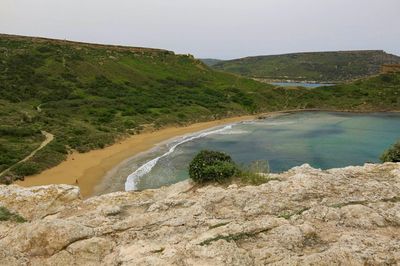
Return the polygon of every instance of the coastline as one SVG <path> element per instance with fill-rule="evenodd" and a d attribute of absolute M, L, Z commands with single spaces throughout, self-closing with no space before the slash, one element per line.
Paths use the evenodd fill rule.
<path fill-rule="evenodd" d="M 86 153 L 82 153 L 74 152 L 68 155 L 67 159 L 60 164 L 52 168 L 48 169 L 37 175 L 25 177 L 25 181 L 18 181 L 14 183 L 24 187 L 40 186 L 54 184 L 66 184 L 79 186 L 82 196 L 86 198 L 93 195 L 97 186 L 101 183 L 107 174 L 124 161 L 134 156 L 147 151 L 165 141 L 187 134 L 233 123 L 257 119 L 261 115 L 247 115 L 204 122 L 196 123 L 188 126 L 178 127 L 169 127 L 154 131 L 131 136 L 103 149 L 93 150 Z M 283 112 L 270 112 L 272 113 L 261 114 L 264 116 L 273 116 Z"/>
<path fill-rule="evenodd" d="M 103 149 L 93 150 L 86 153 L 82 153 L 74 152 L 68 155 L 67 159 L 60 164 L 52 168 L 48 169 L 37 175 L 25 177 L 25 181 L 17 181 L 15 184 L 26 187 L 38 186 L 56 184 L 66 184 L 79 186 L 82 196 L 85 198 L 100 194 L 95 190 L 104 184 L 104 179 L 121 164 L 133 157 L 146 152 L 159 145 L 175 138 L 200 131 L 229 124 L 252 120 L 269 118 L 281 115 L 299 112 L 316 112 L 321 111 L 330 112 L 353 113 L 399 113 L 400 110 L 374 111 L 334 110 L 314 108 L 316 109 L 296 109 L 263 113 L 252 115 L 239 116 L 205 122 L 195 123 L 187 126 L 177 127 L 167 127 L 156 131 L 141 133 L 119 141 Z"/>

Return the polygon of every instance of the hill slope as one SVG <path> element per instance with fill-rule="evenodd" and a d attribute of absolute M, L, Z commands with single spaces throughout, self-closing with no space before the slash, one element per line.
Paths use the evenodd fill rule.
<path fill-rule="evenodd" d="M 271 106 L 267 108 L 276 109 L 279 104 L 274 102 L 270 87 L 251 80 L 236 77 L 230 74 L 215 72 L 201 62 L 186 55 L 176 55 L 172 52 L 163 50 L 89 44 L 46 39 L 4 35 L 0 36 L 0 172 L 22 159 L 39 146 L 43 139 L 41 129 L 55 135 L 55 140 L 38 153 L 32 160 L 17 167 L 11 175 L 21 176 L 35 173 L 45 168 L 59 163 L 65 156 L 67 149 L 75 149 L 82 152 L 103 147 L 114 142 L 116 138 L 140 132 L 143 126 L 157 128 L 165 125 L 182 124 L 253 112 L 267 107 L 266 98 Z"/>
<path fill-rule="evenodd" d="M 223 62 L 223 60 L 208 58 L 206 59 L 198 59 L 201 61 L 205 64 L 209 66 L 213 66 L 217 64 L 218 63 Z"/>
<path fill-rule="evenodd" d="M 365 111 L 400 110 L 400 74 L 394 74 L 380 76 L 350 84 L 312 90 L 302 89 L 282 89 L 227 73 L 212 70 L 201 62 L 186 55 L 176 55 L 172 52 L 162 50 L 88 44 L 18 36 L 0 35 L 0 172 L 12 166 L 11 171 L 0 178 L 1 182 L 10 182 L 16 178 L 34 174 L 59 163 L 66 158 L 68 151 L 72 149 L 82 152 L 104 147 L 113 143 L 119 138 L 139 133 L 145 128 L 158 128 L 168 125 L 179 125 L 243 114 L 295 109 L 316 108 Z M 53 134 L 55 138 L 26 162 L 15 165 L 40 146 L 44 140 L 43 131 Z"/>
<path fill-rule="evenodd" d="M 376 50 L 378 51 L 352 51 L 330 52 L 300 53 L 278 55 L 250 57 L 239 59 L 220 62 L 212 66 L 213 68 L 250 77 L 266 79 L 324 81 L 324 82 L 333 81 L 342 81 L 355 79 L 379 73 L 380 68 L 382 64 L 395 63 L 400 63 L 400 57 Z"/>

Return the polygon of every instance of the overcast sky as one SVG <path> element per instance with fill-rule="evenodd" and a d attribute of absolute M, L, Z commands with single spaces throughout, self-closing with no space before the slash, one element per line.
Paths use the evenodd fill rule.
<path fill-rule="evenodd" d="M 161 48 L 172 50 L 178 53 L 189 53 L 199 57 L 219 58 L 224 59 L 254 55 L 277 54 L 290 52 L 363 49 L 382 49 L 400 56 L 400 0 L 0 0 L 0 32 L 4 33 L 47 37 L 90 42 Z"/>

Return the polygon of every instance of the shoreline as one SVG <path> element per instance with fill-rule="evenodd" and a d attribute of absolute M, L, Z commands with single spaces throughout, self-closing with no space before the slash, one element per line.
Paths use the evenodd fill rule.
<path fill-rule="evenodd" d="M 235 125 L 246 122 L 251 121 L 255 121 L 259 119 L 265 119 L 282 115 L 280 114 L 270 114 L 263 117 L 252 117 L 248 119 L 224 123 L 197 131 L 186 133 L 188 134 L 178 135 L 155 144 L 153 147 L 142 152 L 136 153 L 122 161 L 116 165 L 109 171 L 106 174 L 94 188 L 91 196 L 97 196 L 105 194 L 114 193 L 112 192 L 122 191 L 128 176 L 134 172 L 129 172 L 129 174 L 124 175 L 123 184 L 121 182 L 120 175 L 118 174 L 121 169 L 133 163 L 129 161 L 140 159 L 143 161 L 137 165 L 136 170 L 140 167 L 156 157 L 164 155 L 162 153 L 156 155 L 160 148 L 165 147 L 174 142 L 195 135 L 219 129 L 229 125 Z M 163 152 L 167 152 L 169 150 L 168 148 Z"/>
<path fill-rule="evenodd" d="M 283 112 L 272 112 L 263 114 L 240 116 L 192 124 L 188 126 L 178 127 L 168 127 L 155 131 L 142 133 L 128 137 L 102 149 L 94 150 L 84 153 L 74 152 L 68 155 L 67 159 L 55 167 L 46 170 L 39 174 L 25 177 L 24 181 L 16 181 L 15 184 L 25 187 L 39 186 L 55 184 L 66 184 L 79 186 L 82 197 L 86 198 L 95 194 L 96 187 L 102 183 L 105 176 L 114 169 L 126 160 L 151 149 L 162 143 L 174 138 L 188 134 L 228 124 L 252 120 L 257 119 L 260 115 L 273 116 Z"/>
<path fill-rule="evenodd" d="M 15 184 L 25 187 L 39 186 L 55 184 L 66 184 L 79 186 L 82 197 L 87 198 L 98 194 L 97 188 L 104 184 L 104 180 L 119 166 L 131 158 L 147 152 L 161 144 L 178 137 L 197 132 L 229 124 L 259 119 L 264 119 L 286 114 L 301 112 L 319 112 L 361 113 L 399 113 L 400 111 L 396 110 L 380 111 L 363 111 L 341 110 L 313 109 L 291 109 L 293 110 L 275 111 L 251 115 L 238 116 L 205 122 L 201 122 L 181 127 L 176 126 L 168 127 L 162 129 L 131 136 L 121 140 L 103 149 L 93 150 L 86 153 L 82 153 L 74 152 L 68 155 L 67 159 L 60 164 L 41 173 L 33 176 L 27 176 L 24 181 L 16 181 Z"/>

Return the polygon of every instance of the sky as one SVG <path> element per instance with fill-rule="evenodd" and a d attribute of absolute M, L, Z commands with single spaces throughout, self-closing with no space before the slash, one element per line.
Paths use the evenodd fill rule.
<path fill-rule="evenodd" d="M 192 54 L 198 58 L 211 58 L 228 59 L 259 55 L 279 54 L 292 52 L 377 49 L 400 55 L 400 0 L 0 0 L 0 33 L 45 37 L 98 43 L 160 48 L 171 50 L 177 53 Z"/>

